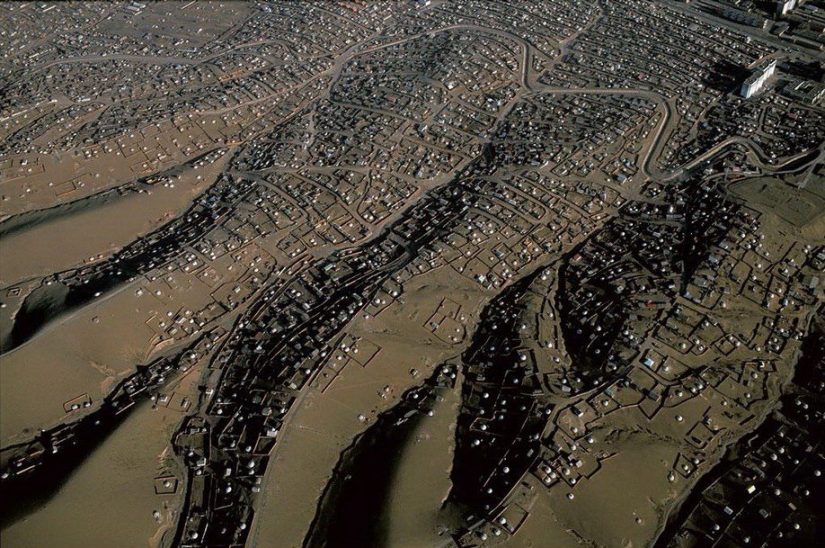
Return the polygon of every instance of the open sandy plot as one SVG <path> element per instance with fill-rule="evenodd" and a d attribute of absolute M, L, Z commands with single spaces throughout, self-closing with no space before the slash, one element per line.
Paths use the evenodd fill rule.
<path fill-rule="evenodd" d="M 158 539 L 175 524 L 174 518 L 183 493 L 174 469 L 167 468 L 166 454 L 169 441 L 185 409 L 179 405 L 181 398 L 171 397 L 168 405 L 151 406 L 148 402 L 138 406 L 132 415 L 103 442 L 44 506 L 4 530 L 0 536 L 3 544 L 18 546 L 52 546 L 64 548 L 86 548 L 100 546 L 145 548 L 154 544 L 149 539 Z M 201 368 L 194 368 L 165 388 L 168 393 L 193 398 Z M 171 484 L 169 488 L 163 487 L 163 481 L 156 478 L 163 478 Z"/>
<path fill-rule="evenodd" d="M 564 528 L 573 530 L 584 538 L 591 539 L 600 546 L 633 547 L 649 546 L 660 525 L 662 517 L 661 507 L 671 500 L 676 492 L 667 480 L 667 474 L 677 453 L 672 447 L 638 438 L 633 438 L 621 443 L 622 449 L 617 455 L 602 462 L 603 468 L 595 481 L 583 480 L 576 485 L 572 501 L 566 497 L 572 491 L 564 485 L 550 491 L 550 503 L 554 513 Z"/>
<path fill-rule="evenodd" d="M 114 194 L 102 203 L 81 204 L 71 213 L 51 219 L 46 211 L 42 222 L 36 222 L 0 239 L 0 285 L 4 286 L 36 276 L 43 276 L 104 257 L 176 217 L 213 181 L 225 163 L 225 158 L 201 170 L 189 170 L 174 182 L 174 187 L 155 185 L 147 192 L 133 192 L 123 195 Z"/>
<path fill-rule="evenodd" d="M 128 286 L 119 292 L 55 322 L 32 340 L 3 356 L 0 368 L 0 427 L 4 444 L 32 433 L 38 428 L 45 428 L 67 418 L 62 403 L 87 393 L 93 402 L 92 410 L 115 385 L 118 380 L 133 372 L 136 365 L 148 362 L 153 332 L 143 323 L 157 303 L 136 296 L 133 289 Z"/>
<path fill-rule="evenodd" d="M 786 184 L 776 178 L 758 178 L 744 181 L 731 186 L 731 190 L 757 209 L 775 214 L 784 220 L 800 228 L 812 223 L 825 214 L 825 199 L 805 189 L 796 188 Z"/>
<path fill-rule="evenodd" d="M 318 501 L 342 452 L 356 435 L 366 429 L 376 415 L 394 405 L 405 390 L 420 383 L 442 361 L 461 352 L 461 345 L 447 344 L 425 327 L 425 320 L 433 314 L 446 294 L 444 286 L 428 286 L 432 276 L 425 276 L 412 282 L 401 296 L 377 315 L 359 319 L 346 331 L 352 337 L 362 337 L 351 349 L 376 345 L 382 349 L 364 367 L 353 359 L 340 372 L 331 384 L 310 389 L 302 403 L 298 406 L 275 451 L 253 539 L 253 547 L 300 546 L 313 518 Z M 419 435 L 430 438 L 413 447 L 401 462 L 390 530 L 395 539 L 405 545 L 438 540 L 434 533 L 435 527 L 415 528 L 425 506 L 430 510 L 429 518 L 434 518 L 449 485 L 448 477 L 428 478 L 422 485 L 419 467 L 429 458 L 439 463 L 439 470 L 448 467 L 452 459 L 448 449 L 452 439 L 450 426 L 438 422 L 424 427 Z M 461 304 L 469 330 L 476 318 L 485 293 L 457 274 L 448 274 L 456 279 L 449 298 Z M 444 402 L 442 416 L 438 420 L 448 420 L 451 404 Z"/>

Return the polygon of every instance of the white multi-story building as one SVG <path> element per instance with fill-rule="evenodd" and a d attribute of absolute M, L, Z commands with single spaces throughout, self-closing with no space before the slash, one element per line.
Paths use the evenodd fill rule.
<path fill-rule="evenodd" d="M 781 16 L 786 14 L 796 7 L 796 0 L 777 0 L 776 5 L 776 14 Z"/>
<path fill-rule="evenodd" d="M 744 81 L 741 87 L 740 94 L 745 98 L 750 98 L 759 91 L 767 80 L 769 78 L 774 74 L 777 62 L 774 59 L 759 67 Z"/>

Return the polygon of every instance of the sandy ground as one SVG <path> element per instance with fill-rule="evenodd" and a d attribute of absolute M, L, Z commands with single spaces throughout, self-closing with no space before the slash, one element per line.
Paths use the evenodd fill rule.
<path fill-rule="evenodd" d="M 84 153 L 77 152 L 49 155 L 38 154 L 27 157 L 28 165 L 24 167 L 17 164 L 0 170 L 0 217 L 51 207 L 93 195 L 103 190 L 116 187 L 131 180 L 162 171 L 206 153 L 208 149 L 182 150 L 190 140 L 180 129 L 171 128 L 163 137 L 155 136 L 152 141 L 165 145 L 172 154 L 165 156 L 162 161 L 148 161 L 142 150 L 147 145 L 142 135 L 136 132 L 127 137 L 103 142 L 95 145 Z M 181 138 L 181 147 L 171 144 L 172 138 Z"/>
<path fill-rule="evenodd" d="M 210 299 L 199 283 L 182 285 L 158 298 L 146 291 L 141 299 L 135 292 L 146 280 L 139 280 L 49 324 L 29 342 L 0 358 L 0 442 L 4 445 L 25 439 L 38 429 L 52 426 L 63 420 L 73 420 L 64 409 L 63 403 L 87 394 L 92 399 L 94 408 L 119 380 L 150 359 L 158 335 L 148 322 L 171 311 L 175 314 L 184 302 L 193 307 Z M 37 277 L 104 257 L 127 243 L 177 216 L 218 176 L 230 155 L 226 154 L 213 164 L 183 171 L 172 187 L 156 186 L 148 192 L 116 196 L 87 208 L 81 207 L 64 216 L 30 225 L 0 240 L 0 285 L 17 284 L 2 291 L 0 299 L 5 305 L 0 314 L 0 336 L 10 332 L 14 315 L 25 297 L 38 282 Z M 33 283 L 19 282 L 31 278 Z"/>
<path fill-rule="evenodd" d="M 549 545 L 555 548 L 578 548 L 582 546 L 577 540 L 575 536 L 569 532 L 564 524 L 560 523 L 554 513 L 548 496 L 539 496 L 532 508 L 530 516 L 516 535 L 507 539 L 498 545 L 507 548 L 541 548 Z"/>
<path fill-rule="evenodd" d="M 433 417 L 428 417 L 421 421 L 413 435 L 412 441 L 399 456 L 398 466 L 390 489 L 391 497 L 386 510 L 388 516 L 387 529 L 387 545 L 394 548 L 425 548 L 442 546 L 449 536 L 438 536 L 439 526 L 442 522 L 440 509 L 452 486 L 449 476 L 452 464 L 455 441 L 455 428 L 460 402 L 460 378 L 455 389 L 440 391 L 444 399 L 435 404 Z"/>
<path fill-rule="evenodd" d="M 566 527 L 603 546 L 641 547 L 650 545 L 657 531 L 661 515 L 660 506 L 677 494 L 667 482 L 667 473 L 678 454 L 674 448 L 631 438 L 620 444 L 621 450 L 616 456 L 604 462 L 603 467 L 595 481 L 582 480 L 575 488 L 575 500 L 565 498 L 569 490 L 562 488 L 550 490 L 551 506 L 559 521 Z"/>
<path fill-rule="evenodd" d="M 198 170 L 188 170 L 170 187 L 156 185 L 147 192 L 113 196 L 105 203 L 82 209 L 54 220 L 47 220 L 0 239 L 0 286 L 8 286 L 35 276 L 43 276 L 95 260 L 101 255 L 105 256 L 178 216 L 204 190 L 214 181 L 229 157 L 228 153 L 216 162 Z"/>
<path fill-rule="evenodd" d="M 153 537 L 159 538 L 170 525 L 174 526 L 174 516 L 181 501 L 182 489 L 178 487 L 172 494 L 157 494 L 156 487 L 168 492 L 157 478 L 174 477 L 174 469 L 165 457 L 171 437 L 188 406 L 181 404 L 186 396 L 191 402 L 196 395 L 197 381 L 202 367 L 196 367 L 166 387 L 163 393 L 169 396 L 168 404 L 155 407 L 148 402 L 139 406 L 133 413 L 69 478 L 56 495 L 41 508 L 3 531 L 0 537 L 3 547 L 20 548 L 39 546 L 51 546 L 63 548 L 122 547 L 146 548 L 153 545 Z"/>
<path fill-rule="evenodd" d="M 69 418 L 62 404 L 87 393 L 96 405 L 116 385 L 117 381 L 133 372 L 135 365 L 148 362 L 153 333 L 144 322 L 159 303 L 137 297 L 132 286 L 126 288 L 46 327 L 44 331 L 32 340 L 3 356 L 0 371 L 0 429 L 3 445 L 26 438 L 39 428 L 46 428 Z"/>
<path fill-rule="evenodd" d="M 489 296 L 470 281 L 452 272 L 438 272 L 440 286 L 427 286 L 436 278 L 431 274 L 414 279 L 401 297 L 378 315 L 359 319 L 346 333 L 371 341 L 382 349 L 364 368 L 359 363 L 350 362 L 327 389 L 310 388 L 286 427 L 272 459 L 250 546 L 272 548 L 300 546 L 314 516 L 318 500 L 342 451 L 368 424 L 358 420 L 359 413 L 370 419 L 394 404 L 405 390 L 420 383 L 436 365 L 461 352 L 465 344 L 446 344 L 423 327 L 446 295 L 461 305 L 468 329 L 472 328 L 483 303 Z M 424 428 L 429 439 L 411 447 L 400 472 L 392 514 L 390 536 L 404 546 L 419 545 L 419 541 L 433 538 L 433 527 L 415 528 L 414 522 L 421 519 L 421 509 L 426 508 L 429 516 L 437 511 L 449 485 L 446 475 L 434 475 L 426 484 L 416 485 L 421 479 L 420 473 L 413 471 L 423 462 L 428 462 L 429 470 L 446 470 L 451 462 L 449 424 L 425 423 Z M 438 421 L 447 421 L 451 412 L 444 412 Z M 420 372 L 415 378 L 409 374 L 413 367 Z"/>

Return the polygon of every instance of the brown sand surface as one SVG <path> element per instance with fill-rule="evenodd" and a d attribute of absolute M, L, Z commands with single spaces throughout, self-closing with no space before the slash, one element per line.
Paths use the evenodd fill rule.
<path fill-rule="evenodd" d="M 44 506 L 3 531 L 0 539 L 4 548 L 45 547 L 66 548 L 79 547 L 145 548 L 151 546 L 150 540 L 174 524 L 173 517 L 179 505 L 182 491 L 178 482 L 175 494 L 156 494 L 157 478 L 172 476 L 165 457 L 170 439 L 186 408 L 180 405 L 183 397 L 193 400 L 201 367 L 188 370 L 187 374 L 164 389 L 164 393 L 170 396 L 167 404 L 155 407 L 147 402 L 139 406 L 71 476 L 58 492 Z"/>
<path fill-rule="evenodd" d="M 377 315 L 366 319 L 360 317 L 345 333 L 369 340 L 382 349 L 364 368 L 358 363 L 349 363 L 327 389 L 310 388 L 302 402 L 298 403 L 275 451 L 260 502 L 258 518 L 249 546 L 264 547 L 297 547 L 301 545 L 314 516 L 318 501 L 342 452 L 376 415 L 394 405 L 405 390 L 418 384 L 431 373 L 433 367 L 460 353 L 464 346 L 447 344 L 423 327 L 446 295 L 461 304 L 468 328 L 472 328 L 483 303 L 489 296 L 457 273 L 439 273 L 444 286 L 427 286 L 434 278 L 427 275 L 412 281 L 398 300 Z M 436 510 L 446 492 L 446 483 L 436 482 L 426 491 L 409 490 L 401 484 L 417 480 L 418 474 L 408 474 L 399 479 L 398 493 L 405 493 L 395 506 L 405 500 L 428 506 L 433 502 Z M 415 519 L 405 511 L 396 520 L 398 538 L 412 540 L 410 520 Z M 448 435 L 431 445 L 441 447 L 443 463 L 437 465 L 439 470 L 449 467 Z M 425 451 L 423 446 L 410 457 L 409 466 L 416 466 Z M 419 373 L 415 378 L 409 373 L 414 367 Z M 455 284 L 447 291 L 448 282 Z M 362 414 L 368 421 L 358 420 Z"/>
<path fill-rule="evenodd" d="M 419 364 L 419 355 L 409 353 L 413 349 L 399 345 L 391 350 L 381 351 L 385 359 L 369 367 L 394 370 L 396 374 L 369 372 L 357 365 L 350 365 L 346 376 L 336 380 L 340 385 L 324 394 L 311 390 L 297 410 L 276 451 L 260 508 L 256 546 L 300 546 L 315 512 L 318 499 L 329 479 L 343 449 L 348 446 L 353 438 L 368 427 L 368 423 L 359 420 L 357 416 L 374 417 L 381 401 L 379 394 L 384 386 L 392 384 L 397 395 L 410 386 L 417 383 L 406 371 Z"/>
<path fill-rule="evenodd" d="M 435 404 L 433 417 L 425 417 L 419 424 L 410 441 L 398 457 L 397 467 L 390 489 L 390 498 L 387 508 L 387 546 L 394 548 L 425 548 L 442 546 L 450 536 L 439 536 L 439 526 L 443 521 L 440 509 L 452 486 L 449 475 L 452 465 L 455 440 L 455 428 L 460 402 L 460 378 L 454 390 L 438 390 L 443 399 Z"/>
<path fill-rule="evenodd" d="M 801 228 L 822 218 L 825 213 L 825 198 L 807 189 L 800 189 L 787 184 L 777 177 L 763 177 L 750 179 L 731 185 L 731 191 L 747 201 L 748 205 L 758 210 L 774 214 L 784 221 Z M 818 187 L 816 183 L 811 187 Z"/>
<path fill-rule="evenodd" d="M 580 548 L 581 544 L 577 540 L 574 534 L 568 532 L 567 527 L 558 521 L 551 507 L 550 497 L 545 493 L 538 496 L 531 509 L 529 516 L 516 535 L 510 537 L 496 545 L 506 548 L 542 548 L 546 547 L 559 548 Z"/>
<path fill-rule="evenodd" d="M 540 495 L 549 498 L 552 511 L 563 526 L 601 546 L 644 547 L 651 544 L 660 525 L 663 505 L 672 501 L 676 494 L 676 488 L 667 481 L 667 475 L 679 453 L 671 446 L 648 439 L 643 435 L 623 439 L 614 444 L 619 453 L 603 462 L 603 468 L 592 480 L 582 479 L 575 487 L 573 500 L 566 498 L 571 489 L 564 484 Z"/>
<path fill-rule="evenodd" d="M 266 490 L 262 492 L 259 509 L 255 519 L 257 529 L 249 545 L 261 548 L 301 547 L 304 536 L 315 513 L 317 502 L 338 459 L 338 454 L 329 449 L 333 446 L 327 435 L 296 426 L 279 444 L 278 456 L 270 462 L 272 468 Z M 284 470 L 282 464 L 285 459 L 291 467 Z M 301 465 L 296 464 L 296 460 L 301 460 Z M 317 471 L 308 475 L 306 471 Z"/>
<path fill-rule="evenodd" d="M 5 173 L 0 185 L 3 198 L 2 203 L 2 213 L 9 215 L 50 207 L 85 197 L 106 189 L 115 187 L 142 174 L 136 173 L 115 151 L 87 159 L 81 154 L 64 154 L 59 157 L 51 155 L 39 155 L 29 158 L 29 165 L 23 171 Z"/>
<path fill-rule="evenodd" d="M 227 154 L 218 161 L 199 170 L 188 170 L 174 183 L 174 187 L 155 186 L 146 192 L 115 196 L 103 204 L 83 209 L 53 220 L 47 220 L 0 239 L 0 287 L 36 276 L 42 276 L 95 260 L 101 255 L 105 256 L 178 216 L 216 178 L 229 155 Z"/>
<path fill-rule="evenodd" d="M 47 428 L 69 418 L 62 404 L 84 394 L 92 398 L 94 408 L 115 385 L 117 381 L 131 373 L 136 365 L 147 363 L 153 333 L 144 322 L 158 302 L 136 296 L 134 288 L 130 285 L 121 290 L 55 322 L 27 343 L 4 355 L 0 361 L 0 429 L 3 445 L 28 438 L 37 428 Z"/>
<path fill-rule="evenodd" d="M 191 149 L 188 135 L 178 129 L 172 129 L 164 136 L 164 143 L 173 138 L 180 139 L 180 144 L 170 148 L 171 155 L 165 156 L 162 161 L 149 161 L 142 150 L 147 144 L 139 132 L 94 145 L 95 154 L 71 153 L 48 155 L 39 154 L 27 156 L 28 166 L 19 166 L 19 159 L 13 160 L 14 167 L 0 171 L 0 217 L 46 208 L 80 199 L 138 178 L 166 170 L 205 153 L 210 149 Z M 158 142 L 160 138 L 156 136 L 153 141 Z"/>

